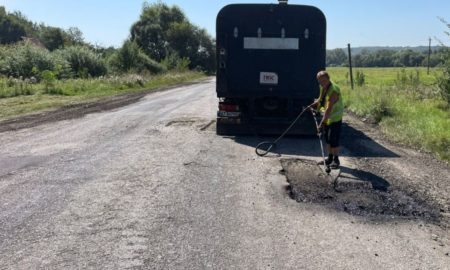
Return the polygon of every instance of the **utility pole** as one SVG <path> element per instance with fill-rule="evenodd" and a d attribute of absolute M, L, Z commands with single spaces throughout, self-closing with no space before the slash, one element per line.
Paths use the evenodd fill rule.
<path fill-rule="evenodd" d="M 430 64 L 431 48 L 431 38 L 429 38 L 429 43 L 428 58 L 428 64 L 427 73 L 429 76 Z"/>
<path fill-rule="evenodd" d="M 348 53 L 349 63 L 350 75 L 351 85 L 351 89 L 354 89 L 353 75 L 352 70 L 351 49 L 350 42 L 348 45 Z"/>

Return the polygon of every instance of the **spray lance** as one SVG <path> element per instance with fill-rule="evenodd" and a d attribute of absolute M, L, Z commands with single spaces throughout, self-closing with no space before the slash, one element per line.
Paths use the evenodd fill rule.
<path fill-rule="evenodd" d="M 303 109 L 299 115 L 297 117 L 291 124 L 276 140 L 272 141 L 264 141 L 260 143 L 256 146 L 255 151 L 257 155 L 262 157 L 268 154 L 272 149 L 276 147 L 277 142 L 287 134 L 287 133 L 295 124 L 306 111 L 309 110 L 312 112 L 319 138 L 321 149 L 325 172 L 328 174 L 331 172 L 329 165 L 326 165 L 323 145 L 322 140 L 322 130 L 319 130 L 319 127 L 317 119 L 317 115 L 312 108 L 314 104 L 314 102 Z"/>
<path fill-rule="evenodd" d="M 326 164 L 325 158 L 323 145 L 322 138 L 322 129 L 319 129 L 319 127 L 317 119 L 317 113 L 316 113 L 312 110 L 311 109 L 313 116 L 314 120 L 316 125 L 316 127 L 318 131 L 318 135 L 321 148 L 321 150 L 324 166 L 325 171 L 328 175 L 331 171 L 331 170 L 330 166 Z"/>

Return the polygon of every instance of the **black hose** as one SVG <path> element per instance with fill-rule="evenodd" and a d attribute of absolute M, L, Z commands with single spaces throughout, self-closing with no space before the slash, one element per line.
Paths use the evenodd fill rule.
<path fill-rule="evenodd" d="M 291 124 L 276 140 L 272 141 L 264 141 L 260 143 L 256 146 L 255 151 L 257 155 L 262 157 L 268 154 L 272 148 L 276 147 L 277 142 L 286 135 L 286 134 L 295 124 L 300 118 L 303 114 L 304 112 L 311 108 L 314 104 L 314 103 L 309 105 L 305 108 L 302 111 L 297 117 Z M 268 145 L 267 149 L 265 150 L 263 150 L 261 149 L 263 145 Z M 263 151 L 264 152 L 259 152 L 259 151 Z"/>

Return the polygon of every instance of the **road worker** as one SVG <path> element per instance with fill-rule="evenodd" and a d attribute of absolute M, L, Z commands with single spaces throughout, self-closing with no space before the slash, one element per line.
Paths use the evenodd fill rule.
<path fill-rule="evenodd" d="M 330 79 L 328 72 L 324 71 L 319 71 L 317 74 L 317 79 L 320 86 L 320 94 L 319 98 L 315 100 L 313 108 L 317 108 L 320 111 L 324 111 L 322 120 L 318 126 L 318 132 L 323 132 L 327 146 L 328 152 L 328 156 L 325 160 L 325 165 L 329 166 L 332 169 L 338 169 L 340 165 L 339 154 L 339 145 L 344 106 L 341 92 L 339 86 Z"/>

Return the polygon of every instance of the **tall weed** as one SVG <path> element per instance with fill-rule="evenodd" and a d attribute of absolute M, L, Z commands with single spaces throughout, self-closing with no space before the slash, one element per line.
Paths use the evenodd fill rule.
<path fill-rule="evenodd" d="M 363 71 L 357 70 L 356 72 L 355 81 L 356 85 L 360 87 L 364 86 L 365 84 L 365 75 Z"/>
<path fill-rule="evenodd" d="M 33 95 L 35 92 L 33 85 L 36 82 L 27 78 L 26 79 L 9 77 L 10 78 L 0 78 L 0 98 L 7 98 L 19 96 L 24 95 Z"/>

